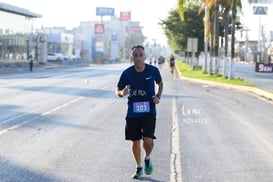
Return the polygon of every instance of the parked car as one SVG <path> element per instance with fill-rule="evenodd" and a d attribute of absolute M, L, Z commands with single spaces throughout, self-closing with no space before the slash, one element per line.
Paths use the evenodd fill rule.
<path fill-rule="evenodd" d="M 74 55 L 73 55 L 69 58 L 74 61 L 78 61 L 81 60 L 81 57 Z"/>
<path fill-rule="evenodd" d="M 66 60 L 65 56 L 63 54 L 59 53 L 48 53 L 47 58 L 48 61 L 61 61 Z"/>

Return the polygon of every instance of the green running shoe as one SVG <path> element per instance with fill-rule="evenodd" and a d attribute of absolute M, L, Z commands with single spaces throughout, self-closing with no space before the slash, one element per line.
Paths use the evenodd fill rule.
<path fill-rule="evenodd" d="M 142 179 L 143 169 L 142 167 L 138 167 L 136 171 L 132 176 L 133 179 Z"/>
<path fill-rule="evenodd" d="M 144 160 L 145 164 L 145 166 L 144 170 L 145 174 L 150 175 L 153 173 L 153 165 L 151 159 L 147 160 Z"/>

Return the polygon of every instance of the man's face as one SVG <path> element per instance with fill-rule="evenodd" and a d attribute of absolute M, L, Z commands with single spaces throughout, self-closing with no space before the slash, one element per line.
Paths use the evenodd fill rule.
<path fill-rule="evenodd" d="M 144 50 L 141 48 L 135 48 L 132 50 L 132 54 L 131 56 L 133 61 L 136 66 L 141 65 L 145 63 L 146 56 Z"/>

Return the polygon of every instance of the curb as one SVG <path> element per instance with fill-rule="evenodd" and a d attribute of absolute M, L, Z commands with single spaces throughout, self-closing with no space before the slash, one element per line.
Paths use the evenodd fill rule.
<path fill-rule="evenodd" d="M 178 76 L 178 78 L 189 81 L 193 82 L 198 83 L 204 84 L 217 87 L 220 88 L 228 89 L 232 89 L 250 94 L 251 94 L 259 98 L 269 102 L 269 103 L 273 104 L 273 94 L 271 93 L 258 88 L 246 86 L 235 85 L 222 83 L 216 82 L 211 81 L 203 80 L 192 78 L 183 77 L 176 67 L 176 72 Z"/>
<path fill-rule="evenodd" d="M 246 86 L 234 85 L 221 83 L 210 81 L 202 80 L 198 79 L 190 78 L 183 77 L 179 75 L 179 78 L 185 80 L 197 83 L 205 84 L 211 86 L 213 86 L 226 89 L 232 89 L 243 92 L 251 94 L 256 96 L 262 99 L 264 99 L 268 101 L 273 104 L 273 94 L 269 92 L 267 92 L 261 89 L 253 87 Z"/>

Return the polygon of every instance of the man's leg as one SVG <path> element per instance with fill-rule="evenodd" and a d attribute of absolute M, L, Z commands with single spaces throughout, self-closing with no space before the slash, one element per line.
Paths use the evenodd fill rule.
<path fill-rule="evenodd" d="M 135 161 L 137 165 L 141 165 L 141 140 L 134 140 L 136 141 L 132 141 L 132 151 Z"/>
<path fill-rule="evenodd" d="M 141 140 L 135 140 L 137 141 L 132 141 L 132 151 L 137 167 L 136 171 L 132 176 L 132 178 L 136 179 L 140 179 L 142 178 L 143 170 L 141 164 Z"/>
<path fill-rule="evenodd" d="M 153 149 L 154 143 L 152 138 L 144 137 L 144 141 L 143 145 L 145 152 L 145 158 L 144 160 L 145 166 L 144 170 L 145 174 L 149 175 L 153 173 L 153 166 L 152 162 L 150 158 L 150 154 L 151 154 Z"/>
<path fill-rule="evenodd" d="M 145 153 L 145 157 L 150 156 L 151 153 L 153 149 L 154 143 L 152 138 L 144 137 L 143 148 L 144 146 Z"/>

